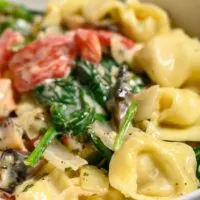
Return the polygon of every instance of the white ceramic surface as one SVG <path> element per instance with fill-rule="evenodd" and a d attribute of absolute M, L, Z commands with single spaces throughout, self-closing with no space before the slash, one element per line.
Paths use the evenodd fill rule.
<path fill-rule="evenodd" d="M 47 1 L 49 0 L 8 0 L 15 3 L 23 4 L 27 7 L 34 10 L 40 10 L 40 11 L 45 9 L 47 4 Z"/>
<path fill-rule="evenodd" d="M 200 0 L 142 0 L 142 1 L 154 3 L 161 6 L 162 7 L 169 13 L 170 17 L 175 25 L 181 27 L 189 33 L 190 35 L 199 37 L 200 39 L 200 11 L 199 13 L 200 7 Z M 31 9 L 36 10 L 44 10 L 46 7 L 48 0 L 9 0 L 16 3 L 24 4 Z M 178 199 L 179 200 L 200 200 L 200 189 L 188 195 Z"/>
<path fill-rule="evenodd" d="M 181 27 L 192 36 L 198 36 L 200 39 L 200 11 L 199 13 L 200 7 L 200 0 L 142 0 L 142 1 L 154 3 L 161 6 L 162 7 L 169 13 L 170 17 L 173 22 L 173 24 Z"/>

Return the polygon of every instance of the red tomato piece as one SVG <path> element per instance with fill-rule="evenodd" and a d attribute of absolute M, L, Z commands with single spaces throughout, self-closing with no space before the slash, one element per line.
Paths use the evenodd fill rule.
<path fill-rule="evenodd" d="M 101 31 L 89 29 L 79 29 L 76 31 L 75 38 L 76 43 L 78 54 L 79 52 L 80 57 L 81 57 L 90 61 L 91 62 L 95 63 L 99 63 L 101 59 L 102 54 L 102 50 L 101 46 L 110 47 L 112 37 L 119 37 L 123 46 L 124 46 L 128 49 L 129 49 L 133 48 L 135 44 L 134 43 L 133 41 L 129 39 L 124 37 L 119 34 L 108 31 Z"/>
<path fill-rule="evenodd" d="M 127 38 L 122 36 L 119 34 L 107 31 L 96 31 L 96 33 L 101 43 L 101 45 L 108 46 L 112 45 L 111 44 L 111 41 L 112 37 L 116 36 L 120 38 L 122 44 L 128 49 L 134 48 L 132 47 L 136 44 L 133 41 Z"/>
<path fill-rule="evenodd" d="M 127 38 L 121 36 L 121 43 L 128 49 L 132 49 L 135 45 L 135 43 L 131 40 Z"/>
<path fill-rule="evenodd" d="M 28 91 L 32 89 L 37 85 L 43 82 L 44 80 L 52 78 L 60 78 L 68 75 L 70 71 L 72 65 L 76 56 L 76 52 L 74 44 L 74 36 L 56 35 L 58 36 L 50 36 L 36 40 L 18 51 L 13 57 L 9 65 L 11 70 L 14 82 L 14 85 L 19 92 L 24 92 Z"/>
<path fill-rule="evenodd" d="M 86 59 L 95 64 L 100 62 L 102 55 L 102 46 L 110 46 L 112 37 L 116 36 L 120 38 L 123 45 L 129 49 L 134 47 L 134 42 L 118 34 L 107 31 L 97 31 L 90 29 L 79 29 L 68 35 L 47 36 L 46 38 L 41 38 L 29 44 L 18 51 L 12 58 L 9 64 L 12 75 L 16 89 L 20 92 L 25 92 L 33 89 L 36 85 L 40 84 L 45 80 L 51 78 L 61 78 L 68 75 L 74 62 L 76 55 L 78 55 L 83 58 Z"/>
<path fill-rule="evenodd" d="M 95 31 L 88 29 L 78 29 L 76 32 L 75 37 L 76 47 L 79 55 L 83 58 L 90 61 L 91 62 L 96 64 L 100 62 L 102 54 L 101 45 L 99 40 L 97 36 Z"/>
<path fill-rule="evenodd" d="M 61 139 L 63 143 L 65 145 L 67 145 L 69 143 L 70 137 L 71 136 L 64 135 L 64 137 L 63 135 Z"/>
<path fill-rule="evenodd" d="M 110 46 L 111 40 L 113 33 L 108 31 L 96 31 L 96 33 L 101 43 L 101 45 L 106 46 Z"/>
<path fill-rule="evenodd" d="M 12 31 L 11 29 L 6 29 L 2 35 L 1 34 L 0 41 L 0 74 L 5 70 L 8 65 L 8 61 L 9 61 L 13 54 L 12 50 L 11 52 L 11 47 L 18 44 L 24 40 L 23 36 L 20 33 Z"/>
<path fill-rule="evenodd" d="M 11 111 L 15 110 L 16 106 L 16 104 L 14 98 L 12 87 L 12 84 L 10 79 L 0 79 L 0 118 L 3 117 L 4 117 L 8 116 Z"/>
<path fill-rule="evenodd" d="M 8 194 L 4 193 L 0 196 L 0 200 L 16 200 L 15 196 L 12 196 Z"/>

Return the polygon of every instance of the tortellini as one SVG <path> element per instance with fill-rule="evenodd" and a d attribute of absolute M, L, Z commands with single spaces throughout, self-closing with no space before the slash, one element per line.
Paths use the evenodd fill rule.
<path fill-rule="evenodd" d="M 200 141 L 200 135 L 199 137 L 200 127 L 200 96 L 194 92 L 190 90 L 186 89 L 166 88 L 161 88 L 158 86 L 153 86 L 136 95 L 135 98 L 138 103 L 138 109 L 137 114 L 135 119 L 137 122 L 141 122 L 141 127 L 149 134 L 153 136 L 163 140 L 180 141 Z"/>
<path fill-rule="evenodd" d="M 123 193 L 127 197 L 139 200 L 151 200 L 155 199 L 160 200 L 165 200 L 174 199 L 180 196 L 191 192 L 197 188 L 197 181 L 195 176 L 196 164 L 194 152 L 190 146 L 182 143 L 174 143 L 161 141 L 150 136 L 148 136 L 142 133 L 138 133 L 133 136 L 131 136 L 118 151 L 114 153 L 110 163 L 109 178 L 111 186 Z"/>
<path fill-rule="evenodd" d="M 156 85 L 142 91 L 134 96 L 135 101 L 136 99 L 137 106 L 137 110 L 136 115 L 134 119 L 137 122 L 139 122 L 143 120 L 151 119 L 155 111 L 158 110 L 158 106 L 159 96 L 160 87 L 157 85 Z"/>
<path fill-rule="evenodd" d="M 146 44 L 142 50 L 138 52 L 135 59 L 138 66 L 147 73 L 150 78 L 156 83 L 162 86 L 167 87 L 179 87 L 183 85 L 187 80 L 192 79 L 200 80 L 200 43 L 195 40 L 193 40 L 186 35 L 183 31 L 179 30 L 175 30 L 168 33 L 162 34 L 155 37 Z"/>
<path fill-rule="evenodd" d="M 116 15 L 117 15 L 118 11 L 124 7 L 123 3 L 120 2 L 115 0 L 106 0 L 108 1 L 100 0 L 93 0 L 91 4 L 91 2 L 89 2 L 83 6 L 83 15 L 85 19 L 89 22 L 94 23 L 92 24 L 102 23 L 107 15 L 111 15 L 111 21 L 113 17 L 114 19 L 114 16 L 112 16 L 112 13 Z"/>
<path fill-rule="evenodd" d="M 109 186 L 109 182 L 107 177 L 101 170 L 94 166 L 85 166 L 81 168 L 80 173 L 81 187 L 86 191 L 93 192 L 97 194 L 103 194 L 107 192 L 108 192 Z"/>
<path fill-rule="evenodd" d="M 200 117 L 200 97 L 195 93 L 189 90 L 184 89 L 166 88 L 161 88 L 160 91 L 160 95 L 159 106 L 160 104 L 159 113 L 160 111 L 159 121 L 161 124 L 183 126 L 189 126 L 195 124 Z"/>
<path fill-rule="evenodd" d="M 197 82 L 197 83 L 200 90 L 200 43 L 198 39 L 193 39 L 191 42 L 191 51 L 192 49 L 191 55 L 192 71 L 191 76 L 189 78 L 188 82 Z"/>
<path fill-rule="evenodd" d="M 82 167 L 80 171 L 80 175 L 74 173 L 72 177 L 67 173 L 55 168 L 50 171 L 44 168 L 43 173 L 47 170 L 48 174 L 39 179 L 32 179 L 25 182 L 20 186 L 15 190 L 16 200 L 36 200 L 40 199 L 49 200 L 78 200 L 95 199 L 97 200 L 101 198 L 106 200 L 108 196 L 110 200 L 124 200 L 123 195 L 113 189 L 109 189 L 109 185 L 108 178 L 101 170 L 96 167 L 87 165 L 89 166 Z"/>
<path fill-rule="evenodd" d="M 127 198 L 126 198 L 118 191 L 111 188 L 106 195 L 102 196 L 97 195 L 89 196 L 85 196 L 80 198 L 79 200 L 127 200 Z"/>
<path fill-rule="evenodd" d="M 72 184 L 73 186 L 72 181 L 66 174 L 61 171 L 57 169 L 54 169 L 49 175 L 45 176 L 42 178 L 38 180 L 29 180 L 25 182 L 20 186 L 19 186 L 15 192 L 16 198 L 18 200 L 34 200 L 39 199 L 52 200 L 57 199 L 57 198 L 65 189 L 66 188 L 71 186 Z"/>
<path fill-rule="evenodd" d="M 158 7 L 157 6 L 145 3 L 142 3 L 136 0 L 131 0 L 124 2 L 116 0 L 95 0 L 91 1 L 87 0 L 66 0 L 62 1 L 53 1 L 49 6 L 46 17 L 43 23 L 43 26 L 54 25 L 58 25 L 62 22 L 66 24 L 69 28 L 75 28 L 89 24 L 105 26 L 111 24 L 120 25 L 124 34 L 134 40 L 141 42 L 145 42 L 151 38 L 156 35 L 164 32 L 168 32 L 170 29 L 169 19 L 165 11 Z"/>
<path fill-rule="evenodd" d="M 77 28 L 86 24 L 86 20 L 83 16 L 82 14 L 83 6 L 88 4 L 88 0 L 64 0 L 62 4 L 60 9 L 61 19 L 65 25 L 66 24 L 69 28 Z M 55 4 L 54 5 L 55 7 Z"/>
<path fill-rule="evenodd" d="M 48 5 L 48 11 L 47 9 L 48 14 L 46 18 L 43 21 L 43 25 L 44 27 L 49 26 L 57 25 L 61 23 L 62 19 L 62 16 L 60 12 L 62 3 L 61 2 L 61 1 L 56 0 L 52 0 Z"/>
<path fill-rule="evenodd" d="M 158 34 L 168 32 L 170 29 L 169 21 L 168 16 L 165 11 L 158 7 L 154 5 L 145 3 L 141 3 L 138 1 L 129 0 L 131 1 L 128 1 L 127 5 L 124 9 L 120 10 L 121 24 L 124 34 L 128 36 L 130 38 L 137 41 L 141 42 L 145 42 L 152 38 L 154 36 Z"/>

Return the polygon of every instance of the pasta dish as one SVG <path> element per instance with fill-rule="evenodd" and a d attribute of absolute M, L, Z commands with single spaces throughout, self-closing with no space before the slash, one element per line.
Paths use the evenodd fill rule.
<path fill-rule="evenodd" d="M 168 14 L 162 9 L 155 5 L 134 0 L 54 0 L 50 2 L 45 13 L 31 11 L 20 5 L 16 5 L 4 0 L 0 0 L 0 199 L 5 200 L 174 200 L 198 189 L 200 177 L 200 44 L 199 40 L 190 36 L 181 29 L 176 27 L 172 27 Z"/>

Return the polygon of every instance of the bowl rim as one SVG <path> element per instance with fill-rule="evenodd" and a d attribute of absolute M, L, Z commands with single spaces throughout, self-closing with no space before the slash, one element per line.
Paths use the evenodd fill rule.
<path fill-rule="evenodd" d="M 183 196 L 177 199 L 178 200 L 199 200 L 200 198 L 200 189 L 198 189 L 193 192 L 189 194 Z"/>

